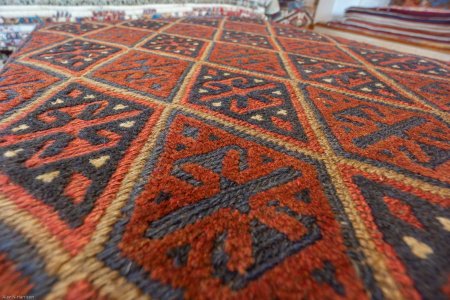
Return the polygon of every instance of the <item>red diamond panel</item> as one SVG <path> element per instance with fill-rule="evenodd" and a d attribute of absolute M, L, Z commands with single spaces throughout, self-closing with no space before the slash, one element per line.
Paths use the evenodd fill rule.
<path fill-rule="evenodd" d="M 112 27 L 92 34 L 87 35 L 86 37 L 102 41 L 122 44 L 130 47 L 134 45 L 148 35 L 146 32 L 138 30 L 128 29 L 116 27 Z"/>
<path fill-rule="evenodd" d="M 276 52 L 260 49 L 245 47 L 232 44 L 216 43 L 209 57 L 209 61 L 221 64 L 227 65 L 252 71 L 265 73 L 284 77 L 288 77 L 288 76 L 280 57 Z"/>
<path fill-rule="evenodd" d="M 179 82 L 187 72 L 191 64 L 189 62 L 181 60 L 144 52 L 132 50 L 108 64 L 101 67 L 92 73 L 93 78 L 127 88 L 130 88 L 147 95 L 148 94 L 164 101 L 170 101 L 179 87 Z"/>

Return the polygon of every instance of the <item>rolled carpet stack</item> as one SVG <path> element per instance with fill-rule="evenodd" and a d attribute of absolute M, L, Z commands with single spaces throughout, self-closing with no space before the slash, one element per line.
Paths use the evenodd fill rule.
<path fill-rule="evenodd" d="M 413 42 L 425 43 L 431 46 L 450 49 L 450 11 L 443 9 L 433 9 L 421 7 L 407 7 L 391 6 L 393 7 L 370 8 L 356 7 L 352 7 L 347 10 L 344 19 L 340 21 L 330 22 L 329 25 L 341 28 L 366 32 L 391 38 Z"/>

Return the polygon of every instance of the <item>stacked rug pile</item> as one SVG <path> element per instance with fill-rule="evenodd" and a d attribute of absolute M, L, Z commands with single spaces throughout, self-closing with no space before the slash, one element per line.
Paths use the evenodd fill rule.
<path fill-rule="evenodd" d="M 450 296 L 450 226 L 449 65 L 440 61 L 399 53 L 288 26 L 239 17 L 123 21 L 113 24 L 92 22 L 52 24 L 36 30 L 0 75 L 0 296 L 32 296 L 38 299 L 291 299 L 444 299 Z"/>
<path fill-rule="evenodd" d="M 393 38 L 399 40 L 413 42 L 446 49 L 450 49 L 450 10 L 442 9 L 435 9 L 419 7 L 393 7 L 372 8 L 354 7 L 347 9 L 343 20 L 339 21 L 329 22 L 330 26 L 354 31 L 361 33 L 371 34 L 388 38 Z"/>

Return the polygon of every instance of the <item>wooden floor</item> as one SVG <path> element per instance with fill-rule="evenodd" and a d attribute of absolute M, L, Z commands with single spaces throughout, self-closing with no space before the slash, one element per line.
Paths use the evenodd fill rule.
<path fill-rule="evenodd" d="M 353 33 L 337 29 L 334 29 L 321 26 L 315 26 L 314 31 L 327 34 L 358 41 L 363 42 L 390 49 L 403 52 L 410 53 L 423 56 L 450 62 L 450 54 L 444 51 L 440 51 L 437 49 L 422 47 L 422 46 L 397 42 L 360 34 Z"/>

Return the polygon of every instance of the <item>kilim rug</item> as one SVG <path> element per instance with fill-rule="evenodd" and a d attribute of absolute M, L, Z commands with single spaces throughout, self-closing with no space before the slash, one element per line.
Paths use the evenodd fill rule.
<path fill-rule="evenodd" d="M 450 67 L 446 63 L 327 36 L 289 26 L 275 25 L 256 20 L 231 17 L 224 19 L 136 20 L 113 24 L 90 23 L 49 25 L 35 32 L 0 75 L 0 295 L 55 299 L 392 299 L 447 299 L 450 295 L 450 117 Z"/>

